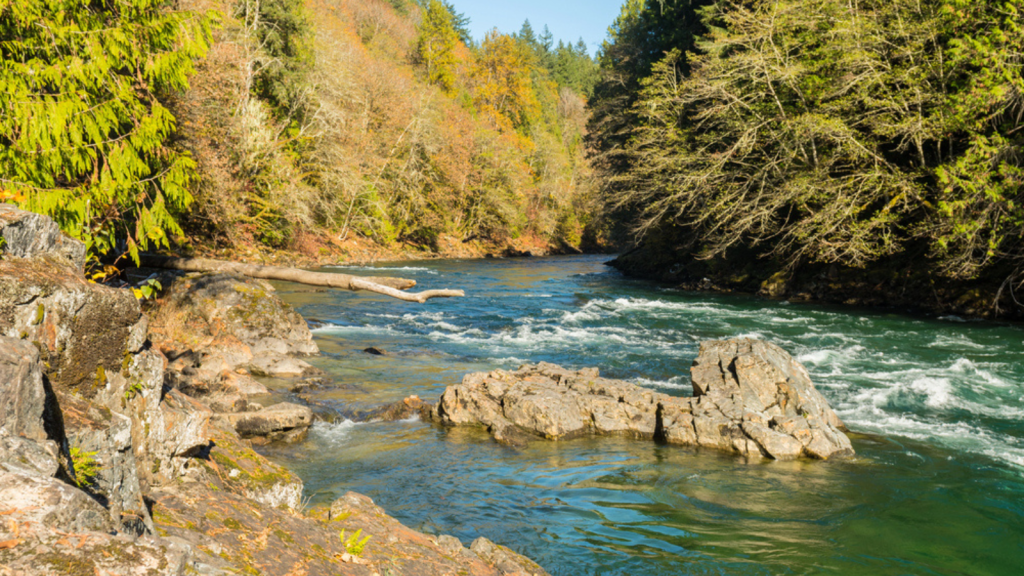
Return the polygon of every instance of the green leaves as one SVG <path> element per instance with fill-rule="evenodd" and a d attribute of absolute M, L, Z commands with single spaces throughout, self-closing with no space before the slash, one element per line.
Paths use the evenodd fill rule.
<path fill-rule="evenodd" d="M 429 0 L 426 5 L 426 11 L 418 34 L 417 57 L 426 66 L 428 81 L 437 84 L 450 93 L 455 87 L 457 62 L 455 51 L 459 38 L 454 22 L 452 13 L 440 0 Z"/>
<path fill-rule="evenodd" d="M 0 106 L 0 187 L 24 196 L 23 207 L 52 216 L 68 234 L 83 240 L 94 257 L 117 248 L 137 259 L 139 249 L 167 245 L 169 236 L 182 234 L 174 215 L 189 206 L 195 165 L 187 153 L 173 148 L 169 141 L 175 130 L 174 118 L 158 100 L 174 91 L 185 89 L 194 63 L 208 48 L 211 16 L 173 10 L 164 0 L 20 0 L 0 3 L 0 87 L 5 95 Z"/>
<path fill-rule="evenodd" d="M 988 266 L 1009 262 L 1016 267 L 1024 266 L 1024 212 L 1021 185 L 1024 180 L 1024 78 L 1020 67 L 1024 46 L 1020 15 L 1023 0 L 873 0 L 852 4 L 836 0 L 729 0 L 700 10 L 707 31 L 697 43 L 700 53 L 671 52 L 640 80 L 636 106 L 618 116 L 635 118 L 612 184 L 615 205 L 635 217 L 640 235 L 656 228 L 679 230 L 709 258 L 737 246 L 751 247 L 789 262 L 812 261 L 862 266 L 915 245 L 928 244 L 941 271 L 954 277 L 972 277 Z M 610 67 L 620 66 L 610 59 L 626 53 L 634 29 L 657 28 L 642 2 L 629 2 L 603 56 Z"/>

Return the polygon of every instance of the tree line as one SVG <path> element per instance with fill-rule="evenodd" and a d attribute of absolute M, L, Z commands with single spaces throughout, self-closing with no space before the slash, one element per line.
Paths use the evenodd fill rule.
<path fill-rule="evenodd" d="M 600 54 L 602 78 L 595 91 L 591 132 L 610 214 L 636 241 L 658 241 L 662 250 L 680 250 L 695 259 L 724 260 L 731 254 L 753 254 L 786 269 L 817 263 L 869 268 L 895 259 L 934 276 L 960 280 L 991 276 L 1005 288 L 1020 282 L 1024 272 L 1022 116 L 1024 112 L 1022 2 L 1015 0 L 704 0 L 627 0 Z"/>

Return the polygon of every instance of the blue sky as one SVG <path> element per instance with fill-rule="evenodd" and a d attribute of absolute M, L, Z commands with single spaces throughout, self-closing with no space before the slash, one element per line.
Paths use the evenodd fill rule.
<path fill-rule="evenodd" d="M 479 41 L 490 30 L 495 27 L 506 33 L 518 32 L 524 20 L 529 19 L 535 31 L 540 34 L 547 23 L 557 43 L 559 39 L 574 43 L 582 36 L 593 56 L 606 36 L 608 27 L 619 13 L 623 0 L 521 0 L 517 1 L 485 0 L 450 0 L 456 9 L 471 18 L 470 27 L 474 38 Z"/>

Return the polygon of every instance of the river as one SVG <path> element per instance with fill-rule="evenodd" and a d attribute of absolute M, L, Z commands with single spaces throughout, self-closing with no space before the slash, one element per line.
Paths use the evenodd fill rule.
<path fill-rule="evenodd" d="M 331 375 L 338 385 L 318 398 L 340 406 L 371 406 L 416 394 L 431 402 L 467 372 L 506 368 L 543 360 L 571 367 L 599 366 L 603 376 L 625 379 L 672 394 L 690 395 L 688 370 L 702 339 L 757 337 L 776 342 L 806 365 L 815 383 L 849 427 L 857 458 L 842 462 L 743 462 L 733 456 L 611 437 L 535 443 L 521 451 L 498 445 L 484 431 L 440 428 L 415 420 L 385 423 L 317 422 L 303 444 L 264 448 L 265 454 L 299 474 L 313 503 L 326 504 L 350 489 L 368 495 L 405 524 L 427 533 L 457 535 L 465 544 L 482 535 L 531 557 L 556 576 L 688 574 L 936 574 L 1015 575 L 1024 572 L 1024 328 L 952 317 L 927 318 L 884 311 L 771 301 L 748 296 L 684 292 L 625 278 L 603 264 L 609 257 L 581 256 L 506 260 L 449 260 L 324 269 L 330 271 L 410 277 L 422 288 L 464 288 L 468 297 L 413 305 L 378 296 L 279 284 L 279 294 L 307 318 L 325 323 L 313 331 L 323 354 L 311 361 Z M 361 351 L 370 345 L 388 350 L 389 356 L 374 356 Z"/>

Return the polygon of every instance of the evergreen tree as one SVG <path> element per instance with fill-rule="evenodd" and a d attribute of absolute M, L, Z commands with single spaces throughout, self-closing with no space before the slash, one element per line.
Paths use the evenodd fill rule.
<path fill-rule="evenodd" d="M 632 112 L 640 87 L 641 80 L 650 74 L 652 66 L 672 50 L 679 50 L 681 55 L 677 63 L 680 72 L 685 75 L 688 71 L 688 54 L 695 52 L 697 39 L 705 30 L 705 24 L 698 14 L 702 7 L 712 4 L 717 0 L 625 0 L 619 15 L 609 28 L 608 37 L 599 50 L 600 73 L 591 101 L 592 114 L 589 131 L 593 146 L 598 151 L 597 164 L 610 175 L 629 170 L 629 163 L 621 154 L 639 120 Z"/>
<path fill-rule="evenodd" d="M 554 39 L 550 30 L 546 24 L 542 33 L 538 38 L 538 44 L 539 48 L 538 52 L 541 66 L 553 73 L 555 64 Z"/>
<path fill-rule="evenodd" d="M 262 49 L 264 57 L 254 65 L 259 70 L 253 91 L 281 114 L 287 113 L 298 104 L 303 82 L 311 63 L 309 45 L 309 25 L 303 7 L 303 0 L 260 0 L 258 7 L 259 24 L 256 28 L 256 42 Z M 241 2 L 239 8 L 245 5 Z"/>
<path fill-rule="evenodd" d="M 189 189 L 196 175 L 193 158 L 170 144 L 176 121 L 159 100 L 170 93 L 185 89 L 195 59 L 202 57 L 208 48 L 211 13 L 205 16 L 170 9 L 165 0 L 0 0 L 0 85 L 5 96 L 0 100 L 0 197 L 53 217 L 69 235 L 83 240 L 94 257 L 121 245 L 136 261 L 139 249 L 167 245 L 169 237 L 182 233 L 174 217 L 193 201 Z"/>
<path fill-rule="evenodd" d="M 535 50 L 540 47 L 535 33 L 529 20 L 528 19 L 524 21 L 519 32 L 515 37 L 532 49 Z"/>
<path fill-rule="evenodd" d="M 473 46 L 473 41 L 469 27 L 472 20 L 463 13 L 457 11 L 453 4 L 448 0 L 443 0 L 443 4 L 448 10 L 452 16 L 452 24 L 461 41 L 468 46 Z"/>
<path fill-rule="evenodd" d="M 458 34 L 454 28 L 452 14 L 440 0 L 430 0 L 427 6 L 426 13 L 420 27 L 417 54 L 420 62 L 426 67 L 428 80 L 441 86 L 444 90 L 449 91 L 453 90 L 455 85 L 455 74 L 456 58 L 454 50 L 458 41 Z"/>

